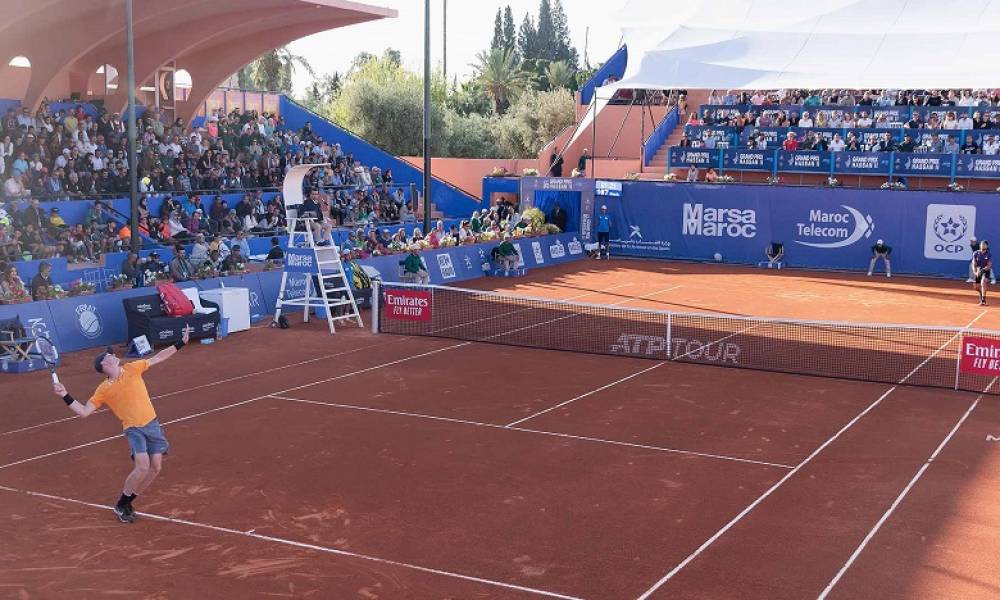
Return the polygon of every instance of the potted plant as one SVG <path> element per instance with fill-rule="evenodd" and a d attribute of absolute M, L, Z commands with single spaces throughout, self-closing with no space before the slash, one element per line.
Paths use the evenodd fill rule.
<path fill-rule="evenodd" d="M 526 176 L 537 177 L 538 175 L 538 170 L 534 168 L 524 168 L 521 175 Z"/>
<path fill-rule="evenodd" d="M 495 166 L 491 173 L 491 177 L 505 177 L 509 174 L 506 168 L 502 166 Z"/>
<path fill-rule="evenodd" d="M 679 180 L 676 174 L 672 172 L 669 173 L 665 174 L 663 179 L 666 181 L 671 181 L 671 182 Z"/>
<path fill-rule="evenodd" d="M 947 186 L 950 191 L 959 192 L 964 191 L 965 187 L 961 185 L 956 182 L 952 182 Z"/>

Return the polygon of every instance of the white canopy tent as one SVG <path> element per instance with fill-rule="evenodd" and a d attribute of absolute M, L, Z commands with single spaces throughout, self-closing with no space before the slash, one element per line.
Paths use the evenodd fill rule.
<path fill-rule="evenodd" d="M 663 11 L 661 1 L 630 0 L 619 16 L 629 60 L 622 80 L 596 89 L 591 109 L 575 131 L 572 140 L 580 136 L 619 89 L 817 89 L 821 88 L 868 89 L 1000 88 L 1000 0 L 828 0 L 823 3 L 804 3 L 799 0 L 689 0 L 675 10 Z"/>

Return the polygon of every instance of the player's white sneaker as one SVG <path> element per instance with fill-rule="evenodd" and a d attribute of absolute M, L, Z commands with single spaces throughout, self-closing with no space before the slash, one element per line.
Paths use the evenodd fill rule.
<path fill-rule="evenodd" d="M 971 277 L 966 280 L 966 283 L 975 283 L 974 278 L 971 278 Z"/>
<path fill-rule="evenodd" d="M 871 277 L 869 276 L 872 276 L 872 272 L 868 272 L 867 275 L 867 276 Z"/>
<path fill-rule="evenodd" d="M 887 278 L 891 278 L 891 273 L 887 273 L 886 276 Z"/>

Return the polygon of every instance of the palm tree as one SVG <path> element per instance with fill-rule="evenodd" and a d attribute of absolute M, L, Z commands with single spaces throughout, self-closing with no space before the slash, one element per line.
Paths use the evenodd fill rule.
<path fill-rule="evenodd" d="M 315 73 L 310 64 L 304 57 L 292 54 L 286 46 L 269 51 L 242 68 L 238 73 L 238 80 L 240 87 L 245 89 L 249 88 L 268 91 L 276 91 L 290 93 L 292 86 L 292 76 L 297 66 L 301 67 L 311 76 L 315 77 Z"/>
<path fill-rule="evenodd" d="M 528 77 L 521 67 L 520 63 L 513 50 L 504 48 L 493 48 L 482 51 L 476 55 L 477 63 L 472 65 L 477 70 L 477 80 L 481 88 L 490 97 L 493 107 L 493 111 L 497 114 L 502 114 L 509 106 L 513 97 L 527 86 Z"/>
<path fill-rule="evenodd" d="M 575 75 L 574 71 L 566 61 L 556 61 L 549 64 L 546 70 L 546 77 L 550 90 L 562 88 L 571 89 L 575 79 Z"/>

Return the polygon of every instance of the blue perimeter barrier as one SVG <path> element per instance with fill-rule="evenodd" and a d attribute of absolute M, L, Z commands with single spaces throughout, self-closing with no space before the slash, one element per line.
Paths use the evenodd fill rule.
<path fill-rule="evenodd" d="M 38 334 L 49 336 L 61 351 L 66 352 L 126 342 L 127 329 L 122 300 L 131 297 L 155 294 L 155 288 L 147 287 L 77 297 L 12 305 L 0 305 L 0 319 L 19 316 L 26 327 Z M 492 242 L 421 252 L 433 284 L 451 284 L 484 276 L 483 263 L 489 261 L 489 252 L 500 243 Z M 183 288 L 214 289 L 221 286 L 246 288 L 250 289 L 251 319 L 260 318 L 274 312 L 282 275 L 282 270 L 276 270 L 179 284 Z M 576 233 L 515 239 L 527 268 L 548 266 L 583 258 L 585 253 Z M 383 281 L 400 281 L 400 261 L 405 258 L 404 253 L 359 260 L 359 265 L 368 265 L 378 270 Z M 302 297 L 306 276 L 290 274 L 289 298 Z"/>
<path fill-rule="evenodd" d="M 772 242 L 784 243 L 786 265 L 813 269 L 866 270 L 876 239 L 884 239 L 892 248 L 893 272 L 966 278 L 971 257 L 970 239 L 989 240 L 1000 237 L 1000 194 L 799 188 L 767 186 L 680 184 L 653 182 L 622 182 L 621 197 L 602 197 L 594 204 L 607 203 L 612 220 L 611 255 L 713 261 L 717 252 L 725 263 L 755 264 L 764 259 L 765 247 Z"/>

